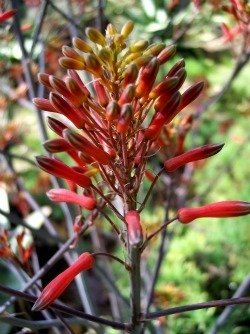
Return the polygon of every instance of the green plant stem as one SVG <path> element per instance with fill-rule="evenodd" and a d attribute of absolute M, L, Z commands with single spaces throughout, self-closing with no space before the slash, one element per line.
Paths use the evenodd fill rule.
<path fill-rule="evenodd" d="M 132 333 L 136 334 L 140 332 L 141 325 L 139 321 L 141 314 L 141 277 L 140 270 L 141 254 L 140 250 L 138 246 L 131 246 L 130 249 L 131 269 L 130 273 L 131 289 L 132 319 L 131 317 L 132 323 L 132 329 L 131 333 Z"/>

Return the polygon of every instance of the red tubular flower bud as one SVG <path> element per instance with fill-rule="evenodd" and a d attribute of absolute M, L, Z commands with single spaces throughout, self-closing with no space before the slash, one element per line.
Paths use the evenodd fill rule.
<path fill-rule="evenodd" d="M 33 98 L 32 102 L 33 102 L 35 106 L 39 109 L 46 111 L 58 113 L 57 109 L 53 106 L 49 100 L 44 98 Z"/>
<path fill-rule="evenodd" d="M 63 202 L 76 204 L 88 210 L 92 210 L 95 208 L 96 204 L 96 200 L 92 197 L 91 196 L 79 195 L 72 191 L 66 189 L 62 189 L 58 188 L 59 189 L 52 189 L 50 190 L 46 193 L 50 200 L 54 202 Z"/>
<path fill-rule="evenodd" d="M 127 85 L 135 82 L 138 76 L 139 70 L 137 65 L 132 63 L 133 64 L 128 65 L 124 73 L 124 78 L 122 82 L 123 87 L 126 87 Z"/>
<path fill-rule="evenodd" d="M 191 222 L 196 219 L 206 217 L 217 218 L 221 218 L 241 216 L 250 214 L 250 203 L 242 201 L 223 201 L 221 202 L 213 203 L 199 207 L 193 208 L 182 208 L 178 210 L 178 217 L 179 221 L 183 224 L 187 224 Z"/>
<path fill-rule="evenodd" d="M 75 70 L 69 70 L 67 71 L 69 76 L 77 83 L 80 88 L 80 89 L 88 98 L 90 95 L 90 93 L 86 86 L 84 84 L 80 77 Z M 68 88 L 70 89 L 69 86 Z"/>
<path fill-rule="evenodd" d="M 60 94 L 62 95 L 66 98 L 73 103 L 74 103 L 76 99 L 74 97 L 68 89 L 64 81 L 52 75 L 50 75 L 49 78 L 50 83 L 54 90 L 55 90 Z"/>
<path fill-rule="evenodd" d="M 186 72 L 185 68 L 181 68 L 175 73 L 175 77 L 178 77 L 178 82 L 175 88 L 175 90 L 179 90 L 182 85 L 184 82 L 187 76 L 187 72 Z"/>
<path fill-rule="evenodd" d="M 165 63 L 171 58 L 173 57 L 176 52 L 176 46 L 172 45 L 172 46 L 167 47 L 163 50 L 160 53 L 157 57 L 158 60 L 160 64 L 161 65 Z"/>
<path fill-rule="evenodd" d="M 85 122 L 84 116 L 82 112 L 78 109 L 72 105 L 71 105 L 57 93 L 50 93 L 50 101 L 55 108 L 58 112 L 64 115 L 74 124 L 79 128 L 81 128 L 84 126 Z"/>
<path fill-rule="evenodd" d="M 73 149 L 73 148 L 65 139 L 61 138 L 55 138 L 57 139 L 48 140 L 43 143 L 43 145 L 47 152 L 52 153 L 66 152 Z"/>
<path fill-rule="evenodd" d="M 112 158 L 103 150 L 93 144 L 88 140 L 79 134 L 73 132 L 73 131 L 69 130 L 65 130 L 63 134 L 66 139 L 70 142 L 70 144 L 78 150 L 90 156 L 94 159 L 101 164 L 105 165 L 109 164 Z"/>
<path fill-rule="evenodd" d="M 134 84 L 130 84 L 128 85 L 127 85 L 122 93 L 120 98 L 119 99 L 118 104 L 121 106 L 126 103 L 130 103 L 133 99 L 135 95 L 135 88 Z"/>
<path fill-rule="evenodd" d="M 93 266 L 95 261 L 93 256 L 90 253 L 86 252 L 81 254 L 77 260 L 73 264 L 60 274 L 53 279 L 43 290 L 41 294 L 32 307 L 32 311 L 38 311 L 42 310 L 46 308 L 56 300 L 64 291 L 77 275 L 83 271 L 90 270 Z"/>
<path fill-rule="evenodd" d="M 62 48 L 62 52 L 65 57 L 71 58 L 77 61 L 85 63 L 84 62 L 84 58 L 77 52 L 72 48 L 68 46 L 63 46 Z"/>
<path fill-rule="evenodd" d="M 17 11 L 18 10 L 11 9 L 13 10 L 10 10 L 0 13 L 0 23 L 1 23 L 9 19 L 15 15 Z"/>
<path fill-rule="evenodd" d="M 128 235 L 128 237 L 130 245 L 135 246 L 137 246 L 141 244 L 143 240 L 143 234 L 141 225 L 140 220 L 140 216 L 138 212 L 134 210 L 130 211 L 128 211 L 125 216 L 125 221 L 127 225 Z"/>
<path fill-rule="evenodd" d="M 109 97 L 107 93 L 105 88 L 104 87 L 98 80 L 94 80 L 93 84 L 95 89 L 99 104 L 104 107 L 106 107 L 108 105 L 109 101 Z"/>
<path fill-rule="evenodd" d="M 50 80 L 50 75 L 49 75 L 45 73 L 38 73 L 38 81 L 46 87 L 51 90 L 54 88 L 52 87 L 49 78 Z"/>
<path fill-rule="evenodd" d="M 168 172 L 172 172 L 179 168 L 187 163 L 199 160 L 205 159 L 214 155 L 218 153 L 223 148 L 224 144 L 210 144 L 202 146 L 201 146 L 186 152 L 178 156 L 172 158 L 168 160 L 164 163 L 165 170 Z"/>
<path fill-rule="evenodd" d="M 160 110 L 156 113 L 155 117 L 152 120 L 149 126 L 145 131 L 145 138 L 153 140 L 154 139 L 160 134 L 161 130 L 165 124 L 169 123 L 174 117 L 176 115 L 178 106 L 180 102 L 180 98 L 181 96 L 179 92 L 177 92 L 173 94 L 173 96 L 168 100 L 167 100 L 166 104 L 162 106 Z"/>
<path fill-rule="evenodd" d="M 83 61 L 81 62 L 71 58 L 65 57 L 61 57 L 59 60 L 60 65 L 65 68 L 67 69 L 78 70 L 85 70 L 86 68 L 86 66 L 84 62 Z"/>
<path fill-rule="evenodd" d="M 193 85 L 186 90 L 182 95 L 180 104 L 178 108 L 179 111 L 183 109 L 197 98 L 200 94 L 204 86 L 204 82 L 200 82 L 198 83 Z"/>
<path fill-rule="evenodd" d="M 136 91 L 136 95 L 139 97 L 147 96 L 151 90 L 156 78 L 159 68 L 159 64 L 158 59 L 154 57 L 146 66 L 142 68 L 139 74 L 137 81 Z"/>
<path fill-rule="evenodd" d="M 118 120 L 116 128 L 118 133 L 122 134 L 126 132 L 127 132 L 128 129 L 131 123 L 132 113 L 132 108 L 131 104 L 127 103 L 128 104 L 124 104 L 121 109 L 120 116 Z"/>
<path fill-rule="evenodd" d="M 185 63 L 184 59 L 182 59 L 178 61 L 170 70 L 167 74 L 166 77 L 169 77 L 176 76 L 176 74 L 180 69 L 185 67 Z"/>
<path fill-rule="evenodd" d="M 66 83 L 67 88 L 74 98 L 75 102 L 80 105 L 87 100 L 87 96 L 85 92 L 86 91 L 83 91 L 76 81 L 70 77 L 67 77 L 65 81 Z"/>
<path fill-rule="evenodd" d="M 58 120 L 54 118 L 50 117 L 47 118 L 48 124 L 48 125 L 52 131 L 53 131 L 58 135 L 62 137 L 62 133 L 64 129 L 67 129 L 67 126 L 65 124 Z"/>
<path fill-rule="evenodd" d="M 76 171 L 59 160 L 51 158 L 44 156 L 38 156 L 36 158 L 38 166 L 43 170 L 57 177 L 63 178 L 67 180 L 72 181 L 80 186 L 84 188 L 89 187 L 91 184 L 91 180 L 83 174 Z"/>
<path fill-rule="evenodd" d="M 113 100 L 111 101 L 110 101 L 106 109 L 106 118 L 108 122 L 112 122 L 116 119 L 117 119 L 118 116 L 120 111 L 120 107 L 117 102 L 118 101 Z"/>
<path fill-rule="evenodd" d="M 150 93 L 149 96 L 151 98 L 155 98 L 163 94 L 165 95 L 163 96 L 169 96 L 169 94 L 171 94 L 177 85 L 179 81 L 179 78 L 177 77 L 168 77 L 170 78 L 166 78 L 162 81 L 155 87 L 153 89 Z M 165 102 L 167 98 L 168 97 L 164 97 Z"/>

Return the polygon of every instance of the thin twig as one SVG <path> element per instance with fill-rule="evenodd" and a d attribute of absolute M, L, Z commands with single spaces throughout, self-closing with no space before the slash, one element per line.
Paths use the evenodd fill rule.
<path fill-rule="evenodd" d="M 193 311 L 197 310 L 210 308 L 217 307 L 223 307 L 231 305 L 244 304 L 250 304 L 250 297 L 243 297 L 241 298 L 235 298 L 229 299 L 215 300 L 207 302 L 193 304 L 182 306 L 177 307 L 169 308 L 165 310 L 161 310 L 156 312 L 149 313 L 145 319 L 143 318 L 140 320 L 145 321 L 158 318 L 158 317 L 171 315 L 184 313 L 185 312 Z"/>
<path fill-rule="evenodd" d="M 124 329 L 124 330 L 129 328 L 129 325 L 128 325 L 124 323 L 117 322 L 87 314 L 81 311 L 65 306 L 56 303 L 52 303 L 50 307 L 51 309 L 62 312 L 69 315 L 74 316 L 91 321 L 96 323 L 105 325 L 117 329 Z M 11 288 L 0 285 L 0 291 L 6 294 L 21 298 L 28 301 L 33 303 L 36 301 L 37 297 Z"/>
<path fill-rule="evenodd" d="M 48 6 L 49 2 L 46 0 L 44 0 L 39 11 L 39 15 L 37 19 L 37 25 L 35 26 L 34 33 L 32 44 L 29 55 L 30 59 L 32 59 L 33 53 L 37 43 L 40 35 L 47 11 Z"/>

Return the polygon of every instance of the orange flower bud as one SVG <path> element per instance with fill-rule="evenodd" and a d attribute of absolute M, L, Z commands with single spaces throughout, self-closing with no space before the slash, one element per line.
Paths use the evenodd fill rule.
<path fill-rule="evenodd" d="M 169 94 L 174 90 L 177 85 L 179 81 L 179 78 L 177 77 L 167 77 L 162 81 L 155 87 L 153 89 L 150 93 L 149 96 L 151 98 L 155 98 L 163 94 L 165 95 Z"/>
<path fill-rule="evenodd" d="M 120 116 L 118 120 L 116 128 L 117 128 L 117 132 L 121 134 L 125 133 L 128 129 L 130 125 L 131 121 L 132 113 L 132 108 L 131 104 L 127 103 L 128 104 L 124 104 L 121 109 Z"/>
<path fill-rule="evenodd" d="M 153 58 L 146 66 L 142 68 L 139 74 L 137 81 L 136 91 L 136 95 L 139 97 L 147 96 L 151 90 L 156 78 L 158 71 L 159 67 L 159 63 L 157 59 Z"/>
<path fill-rule="evenodd" d="M 93 256 L 90 253 L 86 252 L 81 254 L 77 260 L 69 267 L 60 274 L 53 279 L 43 290 L 41 294 L 35 303 L 32 308 L 33 311 L 38 311 L 42 310 L 46 308 L 56 300 L 64 291 L 77 275 L 83 271 L 90 270 L 93 266 L 95 261 Z"/>
<path fill-rule="evenodd" d="M 128 103 L 132 101 L 135 95 L 135 88 L 134 84 L 129 84 L 129 86 L 128 84 L 122 93 L 120 98 L 119 99 L 118 104 L 121 106 L 126 103 Z"/>
<path fill-rule="evenodd" d="M 65 68 L 67 69 L 80 70 L 85 70 L 86 68 L 85 63 L 82 61 L 78 61 L 74 59 L 66 57 L 61 57 L 59 60 L 60 65 Z"/>
<path fill-rule="evenodd" d="M 113 100 L 111 101 L 110 101 L 106 109 L 106 120 L 107 118 L 108 122 L 112 122 L 116 119 L 117 119 L 118 116 L 120 111 L 120 108 L 117 102 L 118 101 Z"/>
<path fill-rule="evenodd" d="M 126 87 L 127 85 L 135 82 L 137 78 L 139 71 L 137 65 L 132 63 L 133 64 L 128 65 L 124 73 L 124 78 L 122 83 L 123 87 Z"/>
<path fill-rule="evenodd" d="M 241 216 L 250 214 L 250 203 L 242 201 L 220 201 L 222 202 L 213 203 L 199 207 L 193 208 L 182 208 L 178 210 L 178 217 L 179 221 L 183 224 L 187 224 L 191 222 L 196 219 L 206 217 L 217 218 L 221 218 Z"/>
<path fill-rule="evenodd" d="M 91 41 L 100 45 L 103 46 L 107 43 L 106 42 L 105 38 L 100 31 L 94 28 L 90 27 L 88 28 L 86 28 L 85 32 L 88 37 Z"/>
<path fill-rule="evenodd" d="M 62 48 L 62 52 L 64 56 L 80 62 L 83 62 L 84 64 L 84 58 L 72 48 L 68 46 L 63 46 Z"/>
<path fill-rule="evenodd" d="M 102 72 L 102 67 L 100 62 L 98 58 L 93 54 L 87 54 L 85 58 L 86 65 L 89 71 L 96 75 L 100 75 Z"/>
<path fill-rule="evenodd" d="M 60 202 L 71 203 L 76 204 L 88 210 L 92 210 L 95 208 L 96 204 L 96 200 L 92 197 L 91 196 L 79 195 L 72 191 L 65 189 L 58 188 L 56 189 L 51 189 L 46 193 L 50 200 L 54 202 Z"/>
<path fill-rule="evenodd" d="M 67 180 L 72 181 L 77 184 L 83 188 L 88 187 L 91 185 L 91 180 L 87 177 L 81 173 L 77 172 L 72 168 L 66 165 L 62 162 L 60 160 L 51 158 L 44 156 L 38 156 L 37 158 L 36 156 L 37 163 L 40 168 L 46 172 L 51 174 L 57 177 L 61 177 Z"/>
<path fill-rule="evenodd" d="M 73 41 L 73 46 L 81 51 L 85 53 L 88 53 L 93 52 L 92 47 L 87 43 L 81 39 L 77 37 L 74 37 L 72 43 Z"/>
<path fill-rule="evenodd" d="M 179 168 L 187 163 L 199 160 L 205 159 L 214 155 L 218 153 L 223 148 L 224 144 L 209 144 L 207 145 L 201 146 L 186 152 L 180 155 L 167 160 L 164 164 L 165 170 L 168 172 L 172 172 Z"/>
<path fill-rule="evenodd" d="M 134 211 L 128 211 L 125 216 L 125 221 L 127 225 L 128 234 L 129 244 L 133 246 L 137 246 L 141 244 L 143 240 L 143 234 L 141 225 L 140 220 L 140 216 L 138 212 L 133 210 Z"/>

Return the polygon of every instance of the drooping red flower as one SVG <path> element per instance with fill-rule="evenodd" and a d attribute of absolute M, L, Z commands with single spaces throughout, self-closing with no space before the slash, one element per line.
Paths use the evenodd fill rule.
<path fill-rule="evenodd" d="M 190 162 L 205 159 L 212 156 L 216 154 L 223 148 L 224 144 L 210 144 L 202 146 L 201 146 L 186 152 L 182 154 L 167 160 L 164 164 L 165 170 L 168 172 L 172 172 L 184 165 Z"/>
<path fill-rule="evenodd" d="M 91 196 L 79 195 L 72 191 L 65 189 L 57 188 L 59 189 L 52 189 L 47 192 L 47 197 L 48 195 L 49 199 L 55 202 L 62 202 L 71 203 L 79 205 L 84 208 L 89 210 L 93 210 L 94 209 L 96 204 L 96 200 L 92 197 Z"/>
<path fill-rule="evenodd" d="M 53 279 L 43 290 L 41 294 L 34 304 L 32 308 L 33 311 L 39 311 L 45 309 L 59 297 L 73 280 L 80 272 L 85 271 L 93 267 L 95 261 L 93 256 L 90 253 L 86 252 L 81 254 L 77 260 L 73 264 L 60 274 Z"/>

